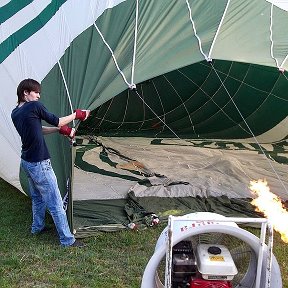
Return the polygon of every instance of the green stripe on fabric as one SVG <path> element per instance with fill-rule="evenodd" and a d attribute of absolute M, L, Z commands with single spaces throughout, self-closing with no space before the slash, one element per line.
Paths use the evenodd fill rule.
<path fill-rule="evenodd" d="M 83 157 L 86 151 L 80 151 L 80 149 L 78 149 L 76 154 L 75 163 L 79 168 L 85 171 L 91 172 L 103 175 L 119 178 L 131 181 L 139 181 L 142 179 L 133 176 L 125 175 L 121 175 L 121 174 L 105 170 L 89 163 L 83 160 Z"/>
<path fill-rule="evenodd" d="M 59 9 L 67 0 L 52 0 L 50 4 L 35 18 L 10 36 L 4 41 L 0 45 L 0 63 L 2 63 L 18 46 L 34 34 L 44 26 L 56 13 Z M 15 9 L 14 13 L 17 10 Z"/>
<path fill-rule="evenodd" d="M 272 150 L 267 150 L 263 145 L 255 143 L 246 143 L 253 148 L 244 147 L 246 146 L 242 143 L 238 142 L 224 141 L 192 141 L 188 144 L 183 144 L 167 143 L 163 142 L 164 138 L 162 139 L 158 138 L 151 141 L 151 145 L 159 145 L 174 146 L 172 147 L 179 146 L 190 146 L 204 148 L 212 149 L 227 150 L 231 150 L 235 151 L 237 150 L 256 151 L 262 155 L 264 150 L 265 155 L 273 159 L 277 162 L 283 164 L 288 164 L 288 150 L 285 148 L 288 147 L 288 141 L 284 140 L 278 143 L 271 144 L 273 148 Z"/>
<path fill-rule="evenodd" d="M 20 0 L 22 1 L 17 0 L 13 0 L 11 1 L 2 7 L 0 9 L 0 24 L 4 23 L 4 22 L 22 9 L 26 6 L 33 2 L 33 0 Z"/>

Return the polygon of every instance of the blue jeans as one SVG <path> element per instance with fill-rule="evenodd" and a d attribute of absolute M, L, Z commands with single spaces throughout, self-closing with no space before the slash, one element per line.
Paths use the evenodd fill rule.
<path fill-rule="evenodd" d="M 51 165 L 50 159 L 44 160 L 40 162 L 28 162 L 22 159 L 21 160 L 21 165 L 28 177 L 30 194 L 32 201 L 32 208 L 33 220 L 31 232 L 35 234 L 41 231 L 45 226 L 45 215 L 46 209 L 48 209 L 52 217 L 59 236 L 61 245 L 65 246 L 69 246 L 75 242 L 75 238 L 71 232 L 69 227 L 66 213 L 63 207 L 63 201 L 59 190 L 56 176 Z"/>

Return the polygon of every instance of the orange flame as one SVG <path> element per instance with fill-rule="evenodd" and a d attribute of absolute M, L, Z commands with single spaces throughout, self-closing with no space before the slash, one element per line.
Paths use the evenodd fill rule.
<path fill-rule="evenodd" d="M 288 243 L 288 211 L 284 207 L 281 201 L 281 199 L 271 192 L 268 186 L 266 181 L 260 179 L 257 181 L 250 181 L 250 188 L 257 196 L 257 198 L 253 199 L 251 203 L 258 208 L 255 210 L 263 212 L 265 216 L 269 219 L 275 230 L 281 234 L 281 238 L 284 242 Z"/>

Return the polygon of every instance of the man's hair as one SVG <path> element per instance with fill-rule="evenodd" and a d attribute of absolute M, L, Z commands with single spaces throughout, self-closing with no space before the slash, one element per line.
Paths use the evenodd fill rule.
<path fill-rule="evenodd" d="M 40 92 L 41 88 L 41 87 L 40 83 L 33 79 L 27 78 L 29 79 L 25 79 L 20 82 L 17 88 L 18 104 L 24 101 L 25 103 L 24 95 L 24 91 L 26 91 L 29 93 L 32 91 Z"/>

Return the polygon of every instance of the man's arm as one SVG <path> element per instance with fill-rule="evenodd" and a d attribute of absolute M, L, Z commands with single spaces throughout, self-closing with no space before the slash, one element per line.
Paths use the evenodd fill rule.
<path fill-rule="evenodd" d="M 59 132 L 59 128 L 58 127 L 42 126 L 42 133 L 45 135 L 57 132 Z"/>
<path fill-rule="evenodd" d="M 59 118 L 59 122 L 58 127 L 60 127 L 68 124 L 74 120 L 76 119 L 76 112 L 75 112 L 71 114 L 70 115 Z"/>

